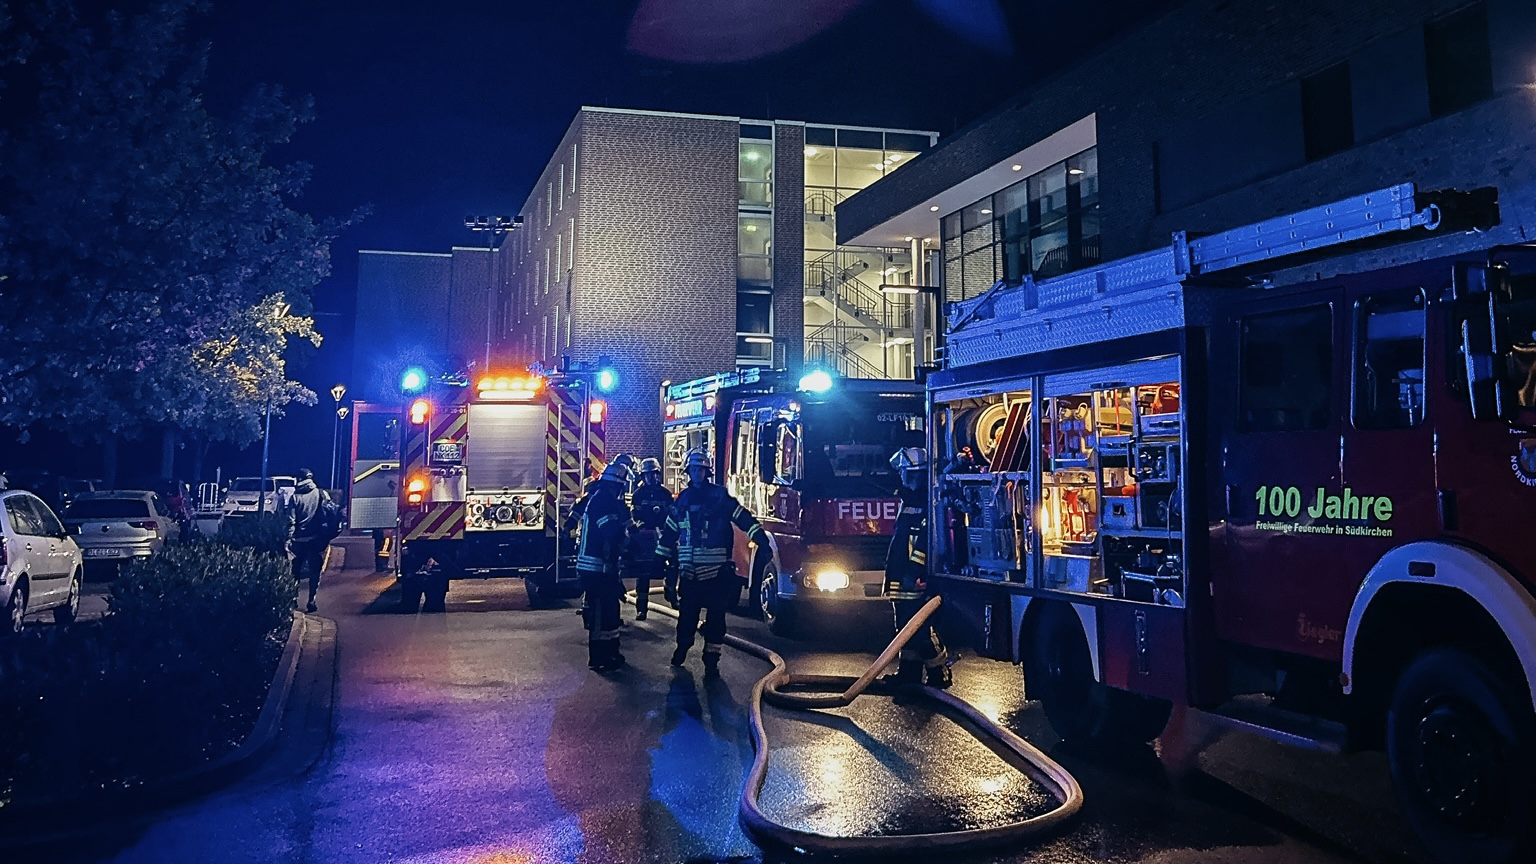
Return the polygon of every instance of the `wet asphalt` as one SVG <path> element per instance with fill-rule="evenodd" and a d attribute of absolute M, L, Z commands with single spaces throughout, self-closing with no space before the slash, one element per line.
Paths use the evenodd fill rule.
<path fill-rule="evenodd" d="M 743 834 L 735 818 L 741 783 L 753 757 L 746 723 L 748 694 L 767 664 L 727 648 L 719 680 L 704 680 L 697 647 L 683 670 L 668 666 L 673 621 L 657 614 L 624 627 L 623 646 L 630 667 L 615 673 L 590 673 L 576 605 L 531 611 L 518 581 L 455 582 L 445 615 L 397 614 L 389 577 L 374 573 L 367 539 L 348 538 L 348 569 L 327 576 L 309 654 L 335 656 L 334 670 L 308 662 L 272 755 L 254 774 L 221 791 L 137 818 L 107 820 L 32 850 L 17 860 L 145 862 L 653 862 L 780 861 L 787 853 L 762 851 Z M 1250 864 L 1421 860 L 1394 809 L 1380 756 L 1330 757 L 1301 753 L 1242 734 L 1223 734 L 1192 719 L 1153 746 L 1118 752 L 1084 751 L 1057 742 L 1036 705 L 1024 702 L 1018 667 L 965 656 L 955 665 L 955 693 L 1050 753 L 1077 776 L 1087 796 L 1083 813 L 1063 831 L 1024 846 L 944 858 L 954 862 L 1226 862 Z M 761 801 L 767 815 L 788 825 L 833 834 L 897 834 L 994 825 L 1049 810 L 1053 799 L 951 720 L 923 706 L 869 696 L 844 709 L 816 712 L 765 710 L 772 757 Z M 858 674 L 889 636 L 889 613 L 877 607 L 807 621 L 808 639 L 771 637 L 760 622 L 732 616 L 732 632 L 775 649 L 802 673 Z"/>

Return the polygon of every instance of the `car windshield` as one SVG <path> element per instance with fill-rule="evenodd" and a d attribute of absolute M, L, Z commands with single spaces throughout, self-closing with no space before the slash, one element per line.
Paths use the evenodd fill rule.
<path fill-rule="evenodd" d="M 261 483 L 260 478 L 238 478 L 231 484 L 230 491 L 235 492 L 256 492 L 261 489 Z M 270 491 L 274 488 L 274 481 L 269 478 L 267 482 L 267 490 Z"/>
<path fill-rule="evenodd" d="M 66 518 L 77 519 L 105 519 L 146 517 L 150 515 L 148 502 L 137 499 L 89 499 L 75 502 L 66 510 Z"/>
<path fill-rule="evenodd" d="M 889 465 L 892 454 L 900 447 L 924 445 L 923 397 L 901 395 L 881 396 L 871 395 L 832 402 L 807 404 L 804 409 L 804 487 L 808 494 L 829 497 L 892 495 L 901 482 Z"/>

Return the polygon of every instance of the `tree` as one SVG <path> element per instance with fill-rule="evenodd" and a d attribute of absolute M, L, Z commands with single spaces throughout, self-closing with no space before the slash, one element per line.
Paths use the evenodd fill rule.
<path fill-rule="evenodd" d="M 58 430 L 77 443 L 137 436 L 168 423 L 209 439 L 250 443 L 269 396 L 275 407 L 314 396 L 287 378 L 281 355 L 290 335 L 320 343 L 309 315 L 311 290 L 330 270 L 330 243 L 347 222 L 318 222 L 287 204 L 302 190 L 308 167 L 270 165 L 267 155 L 310 117 L 309 101 L 291 103 L 275 88 L 258 89 L 230 121 L 212 117 L 201 99 L 207 50 L 185 44 L 192 0 L 152 0 L 137 10 L 86 21 L 71 0 L 53 0 L 0 15 L 0 317 L 0 425 Z"/>

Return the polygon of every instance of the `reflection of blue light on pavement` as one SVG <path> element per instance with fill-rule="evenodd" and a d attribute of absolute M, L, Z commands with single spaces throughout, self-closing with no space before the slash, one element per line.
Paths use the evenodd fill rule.
<path fill-rule="evenodd" d="M 736 817 L 737 803 L 744 774 L 742 754 L 738 742 L 720 738 L 695 716 L 684 714 L 676 718 L 676 726 L 660 738 L 656 747 L 651 749 L 651 799 L 664 806 L 679 826 L 699 839 L 706 848 L 719 849 L 739 848 L 748 843 L 741 833 Z M 725 717 L 711 717 L 710 726 L 723 726 Z"/>

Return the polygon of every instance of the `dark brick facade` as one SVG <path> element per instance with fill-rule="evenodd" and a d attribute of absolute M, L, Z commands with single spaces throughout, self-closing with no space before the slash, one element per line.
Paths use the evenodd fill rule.
<path fill-rule="evenodd" d="M 1502 191 L 1505 224 L 1534 224 L 1531 201 L 1536 172 L 1536 5 L 1526 0 L 1485 0 L 1494 95 L 1474 106 L 1431 120 L 1426 94 L 1425 22 L 1468 6 L 1467 0 L 1295 0 L 1191 0 L 947 139 L 907 167 L 847 201 L 838 208 L 839 236 L 855 236 L 1089 114 L 1096 115 L 1104 257 L 1117 258 L 1165 243 L 1170 231 L 1209 232 L 1408 180 L 1428 189 L 1498 185 Z M 1302 79 L 1347 60 L 1354 96 L 1353 147 L 1308 162 L 1302 130 Z M 1203 186 L 1190 170 L 1228 171 Z"/>
<path fill-rule="evenodd" d="M 774 247 L 773 259 L 774 279 L 774 332 L 777 339 L 775 362 L 780 360 L 778 352 L 782 352 L 783 365 L 790 370 L 798 370 L 803 364 L 804 353 L 805 207 L 804 170 L 805 125 L 796 123 L 776 123 L 775 128 L 775 205 L 773 223 Z"/>

